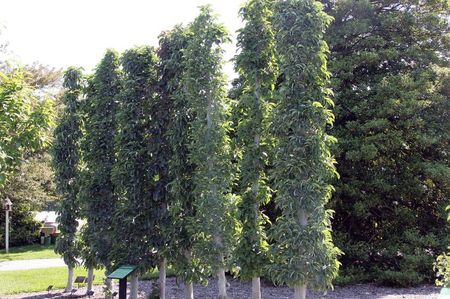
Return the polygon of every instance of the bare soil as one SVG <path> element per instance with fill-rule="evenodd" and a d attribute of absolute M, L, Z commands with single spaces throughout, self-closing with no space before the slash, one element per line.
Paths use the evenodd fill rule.
<path fill-rule="evenodd" d="M 325 298 L 326 299 L 437 299 L 440 289 L 431 285 L 427 285 L 411 288 L 394 288 L 382 287 L 371 284 L 358 284 L 342 287 L 336 286 L 334 290 L 330 290 L 326 294 L 322 293 L 308 292 L 307 299 Z M 278 287 L 274 286 L 270 283 L 262 282 L 262 299 L 288 299 L 293 298 L 293 290 L 286 287 Z M 251 284 L 238 281 L 237 279 L 228 278 L 229 287 L 228 294 L 232 299 L 245 299 L 250 298 Z M 60 290 L 58 291 L 53 291 L 50 295 L 45 292 L 29 294 L 22 294 L 10 296 L 3 296 L 0 298 L 18 299 L 70 298 L 72 294 L 64 293 Z M 208 286 L 194 285 L 194 297 L 197 299 L 211 299 L 216 298 L 217 290 L 216 281 L 211 279 Z M 166 299 L 183 299 L 183 285 L 177 282 L 175 278 L 167 278 L 167 292 Z M 152 281 L 141 281 L 139 289 L 139 298 L 147 298 L 152 288 Z M 71 298 L 87 298 L 84 288 L 80 288 Z M 90 298 L 104 298 L 101 285 L 94 288 L 95 296 Z"/>

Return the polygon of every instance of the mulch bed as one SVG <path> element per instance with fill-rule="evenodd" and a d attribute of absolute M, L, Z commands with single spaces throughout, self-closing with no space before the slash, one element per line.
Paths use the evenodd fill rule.
<path fill-rule="evenodd" d="M 437 299 L 439 294 L 440 288 L 429 285 L 411 288 L 394 288 L 382 287 L 371 284 L 358 284 L 341 287 L 337 286 L 333 291 L 329 290 L 326 294 L 322 293 L 309 292 L 307 296 L 308 299 L 324 298 L 329 299 Z M 270 283 L 262 282 L 262 299 L 288 299 L 293 298 L 293 290 L 286 287 L 278 287 L 274 286 Z M 229 285 L 228 294 L 232 299 L 245 299 L 250 298 L 251 287 L 251 283 L 244 283 L 232 278 L 228 278 Z M 211 279 L 208 286 L 194 285 L 194 299 L 212 299 L 217 297 L 217 290 L 216 281 Z M 49 295 L 45 292 L 29 294 L 22 294 L 2 297 L 0 298 L 17 299 L 71 298 L 70 294 L 59 291 L 54 291 Z M 183 285 L 177 282 L 175 278 L 167 278 L 166 290 L 167 292 L 166 299 L 183 299 Z M 146 294 L 151 293 L 152 281 L 141 281 L 139 288 L 140 298 L 147 298 Z M 90 298 L 104 298 L 101 285 L 94 288 L 95 296 Z M 84 288 L 80 288 L 72 298 L 86 298 Z"/>

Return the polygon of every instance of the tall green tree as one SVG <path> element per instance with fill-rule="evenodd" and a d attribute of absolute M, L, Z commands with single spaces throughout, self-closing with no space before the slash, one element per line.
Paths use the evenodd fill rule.
<path fill-rule="evenodd" d="M 152 162 L 152 143 L 156 141 L 152 139 L 151 114 L 149 109 L 156 96 L 158 75 L 157 70 L 158 59 L 153 47 L 139 47 L 126 51 L 123 55 L 121 61 L 123 69 L 123 82 L 117 109 L 117 131 L 115 139 L 116 161 L 113 170 L 113 180 L 115 191 L 118 197 L 117 210 L 115 214 L 115 235 L 121 238 L 116 238 L 113 248 L 114 265 L 129 264 L 138 266 L 137 273 L 131 280 L 131 298 L 137 298 L 137 275 L 145 273 L 148 269 L 156 266 L 159 260 L 158 249 L 158 241 L 161 235 L 158 221 L 161 210 L 160 202 L 154 198 L 154 183 L 158 175 Z"/>
<path fill-rule="evenodd" d="M 56 244 L 55 251 L 63 256 L 64 261 L 68 268 L 68 279 L 66 291 L 71 291 L 73 287 L 74 272 L 74 268 L 78 263 L 79 252 L 77 244 L 77 233 L 78 221 L 80 214 L 79 203 L 77 198 L 79 190 L 79 170 L 80 152 L 79 143 L 81 136 L 79 113 L 80 97 L 83 90 L 83 77 L 80 69 L 71 67 L 65 73 L 63 87 L 66 89 L 62 100 L 65 107 L 62 115 L 54 132 L 53 155 L 53 166 L 55 173 L 56 189 L 61 199 L 59 203 L 57 221 L 59 224 L 60 235 Z"/>
<path fill-rule="evenodd" d="M 183 50 L 187 47 L 190 37 L 190 31 L 186 28 L 179 25 L 172 30 L 161 34 L 158 54 L 160 58 L 160 95 L 170 101 L 170 122 L 166 133 L 170 147 L 169 174 L 170 181 L 168 186 L 169 198 L 169 224 L 165 228 L 165 233 L 167 245 L 166 255 L 176 276 L 185 283 L 185 299 L 193 299 L 193 282 L 202 282 L 206 277 L 207 271 L 202 271 L 201 260 L 193 254 L 193 244 L 192 231 L 188 228 L 195 213 L 193 187 L 191 176 L 195 168 L 193 163 L 188 159 L 189 151 L 191 123 L 193 116 L 185 99 L 182 84 L 182 80 L 185 69 Z"/>
<path fill-rule="evenodd" d="M 279 283 L 284 283 L 294 288 L 296 299 L 305 298 L 307 286 L 314 289 L 324 289 L 331 286 L 332 280 L 336 276 L 340 264 L 337 260 L 340 250 L 333 245 L 330 228 L 331 212 L 324 207 L 331 196 L 333 188 L 328 181 L 337 175 L 334 165 L 334 159 L 330 152 L 330 145 L 337 140 L 325 132 L 325 126 L 333 124 L 334 116 L 330 109 L 333 105 L 330 95 L 331 91 L 328 87 L 330 75 L 326 67 L 328 48 L 322 36 L 332 18 L 323 12 L 322 3 L 310 0 L 290 0 L 277 3 L 275 8 L 274 25 L 276 36 L 276 46 L 280 67 L 284 80 L 280 85 L 276 95 L 277 104 L 273 126 L 277 147 L 273 173 L 276 192 L 276 203 L 282 213 L 272 228 L 271 235 L 273 242 L 273 263 L 270 268 L 274 280 Z"/>
<path fill-rule="evenodd" d="M 230 160 L 230 141 L 228 136 L 229 124 L 227 120 L 228 104 L 226 98 L 226 83 L 222 70 L 222 43 L 228 41 L 228 35 L 223 25 L 217 23 L 216 17 L 209 6 L 203 6 L 199 15 L 190 26 L 192 36 L 184 52 L 184 66 L 183 85 L 184 95 L 193 117 L 189 134 L 188 159 L 195 167 L 192 176 L 194 205 L 196 210 L 190 226 L 194 234 L 194 249 L 212 269 L 213 273 L 217 274 L 218 278 L 219 298 L 227 298 L 225 271 L 227 260 L 232 248 L 235 223 L 234 214 L 234 199 L 231 195 L 232 169 Z"/>
<path fill-rule="evenodd" d="M 170 217 L 168 211 L 170 198 L 169 200 L 168 184 L 170 180 L 169 175 L 169 162 L 172 154 L 170 141 L 170 137 L 168 133 L 170 126 L 173 120 L 171 111 L 173 106 L 172 93 L 173 88 L 177 86 L 177 82 L 173 80 L 174 70 L 170 68 L 177 64 L 176 59 L 171 66 L 167 59 L 172 59 L 173 51 L 179 51 L 182 49 L 172 49 L 169 39 L 160 36 L 160 46 L 157 51 L 158 58 L 157 73 L 157 80 L 155 88 L 157 94 L 153 95 L 149 103 L 149 123 L 148 127 L 151 140 L 149 146 L 149 150 L 151 154 L 150 169 L 153 180 L 152 185 L 152 200 L 157 210 L 153 213 L 153 218 L 154 224 L 157 230 L 157 234 L 153 237 L 153 241 L 158 251 L 159 265 L 159 299 L 165 299 L 166 260 L 168 243 L 171 237 L 167 229 L 170 224 Z M 181 73 L 180 69 L 175 71 Z"/>
<path fill-rule="evenodd" d="M 88 246 L 84 260 L 86 265 L 89 269 L 89 284 L 88 291 L 92 287 L 91 280 L 93 273 L 93 267 L 105 267 L 107 271 L 112 271 L 109 256 L 115 236 L 112 229 L 113 225 L 112 221 L 116 206 L 116 198 L 112 181 L 112 170 L 115 160 L 114 144 L 116 103 L 119 91 L 120 80 L 119 75 L 119 54 L 113 50 L 108 50 L 98 66 L 92 78 L 90 78 L 87 90 L 87 96 L 83 104 L 84 134 L 82 141 L 83 159 L 84 167 L 82 173 L 80 189 L 80 200 L 83 216 L 87 221 L 87 227 L 83 235 L 84 243 Z"/>
<path fill-rule="evenodd" d="M 327 3 L 327 10 L 336 18 L 327 33 L 331 51 L 330 69 L 333 74 L 332 82 L 336 97 L 336 120 L 333 132 L 340 141 L 337 147 L 338 172 L 342 175 L 331 206 L 336 210 L 335 224 L 336 236 L 340 247 L 346 248 L 346 255 L 342 258 L 344 273 L 368 280 L 392 284 L 406 285 L 432 281 L 434 277 L 432 266 L 435 256 L 444 250 L 447 242 L 445 229 L 446 219 L 444 208 L 448 204 L 450 175 L 449 160 L 449 103 L 448 99 L 449 33 L 448 19 L 449 11 L 448 1 L 361 1 L 346 0 Z"/>
<path fill-rule="evenodd" d="M 261 299 L 260 279 L 263 269 L 269 262 L 267 251 L 269 247 L 265 230 L 267 218 L 260 209 L 261 205 L 267 204 L 270 199 L 270 188 L 268 184 L 267 169 L 272 143 L 268 129 L 273 103 L 273 94 L 277 73 L 275 54 L 274 36 L 271 22 L 272 14 L 271 5 L 273 1 L 267 0 L 249 0 L 239 13 L 246 25 L 238 33 L 238 45 L 240 52 L 236 58 L 236 68 L 242 81 L 242 92 L 238 99 L 237 108 L 239 117 L 237 132 L 237 143 L 242 152 L 242 159 L 240 163 L 240 193 L 242 200 L 239 206 L 239 219 L 242 224 L 242 232 L 239 239 L 239 243 L 234 253 L 241 278 L 252 281 L 252 299 Z"/>

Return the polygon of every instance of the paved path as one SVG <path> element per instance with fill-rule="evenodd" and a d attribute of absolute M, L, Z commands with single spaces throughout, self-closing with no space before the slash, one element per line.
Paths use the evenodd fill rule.
<path fill-rule="evenodd" d="M 20 270 L 37 269 L 42 268 L 61 267 L 65 266 L 63 259 L 59 258 L 55 258 L 51 259 L 40 259 L 24 260 L 8 261 L 0 262 L 0 271 L 13 271 Z"/>

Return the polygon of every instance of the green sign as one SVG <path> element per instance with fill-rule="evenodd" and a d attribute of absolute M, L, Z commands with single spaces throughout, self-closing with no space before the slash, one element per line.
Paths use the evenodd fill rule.
<path fill-rule="evenodd" d="M 108 275 L 107 278 L 114 279 L 123 279 L 127 277 L 133 273 L 137 267 L 138 266 L 128 265 L 124 265 L 122 266 L 121 266 Z"/>

